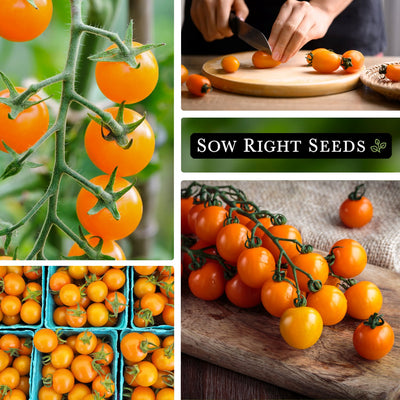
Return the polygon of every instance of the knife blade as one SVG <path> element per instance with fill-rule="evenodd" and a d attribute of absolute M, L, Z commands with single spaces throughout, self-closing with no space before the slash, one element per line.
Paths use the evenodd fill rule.
<path fill-rule="evenodd" d="M 232 11 L 229 20 L 229 25 L 233 33 L 241 39 L 252 47 L 258 50 L 262 50 L 271 55 L 272 53 L 271 48 L 266 37 L 262 32 L 243 21 L 238 18 Z"/>

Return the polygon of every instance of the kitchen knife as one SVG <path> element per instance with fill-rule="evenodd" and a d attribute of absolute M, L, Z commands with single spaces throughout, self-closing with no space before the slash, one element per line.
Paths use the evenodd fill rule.
<path fill-rule="evenodd" d="M 262 50 L 271 55 L 272 51 L 267 39 L 263 33 L 257 29 L 239 19 L 232 11 L 229 20 L 229 25 L 233 33 L 246 43 L 258 50 Z"/>

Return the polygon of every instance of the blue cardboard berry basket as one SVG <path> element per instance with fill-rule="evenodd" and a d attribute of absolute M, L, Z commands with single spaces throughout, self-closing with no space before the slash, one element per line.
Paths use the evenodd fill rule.
<path fill-rule="evenodd" d="M 33 387 L 33 383 L 35 375 L 35 352 L 33 348 L 31 356 L 31 365 L 29 377 L 29 394 L 28 398 L 31 399 L 35 399 Z M 13 334 L 21 338 L 27 337 L 33 339 L 34 333 L 32 330 L 23 329 L 17 330 L 6 330 L 4 329 L 0 331 L 0 337 L 6 334 Z"/>
<path fill-rule="evenodd" d="M 130 329 L 126 329 L 120 332 L 119 343 L 120 343 L 123 337 L 132 332 L 140 332 L 138 333 L 146 332 L 150 332 L 157 335 L 162 339 L 168 336 L 174 336 L 174 331 L 173 327 L 168 326 L 168 328 L 164 328 L 157 326 L 158 327 L 138 328 Z M 125 363 L 124 362 L 124 357 L 120 351 L 119 386 L 119 395 L 118 400 L 124 400 L 124 395 L 123 397 L 124 388 L 129 385 L 125 385 L 124 374 Z"/>
<path fill-rule="evenodd" d="M 2 323 L 0 323 L 0 331 L 6 330 L 10 330 L 33 329 L 38 329 L 44 326 L 45 314 L 45 309 L 44 302 L 46 298 L 46 274 L 47 272 L 45 267 L 41 267 L 42 269 L 42 276 L 40 280 L 40 283 L 42 287 L 42 300 L 41 305 L 42 305 L 40 322 L 37 324 L 27 324 L 22 321 L 20 323 L 13 325 L 6 325 Z"/>
<path fill-rule="evenodd" d="M 130 295 L 129 294 L 129 290 L 132 291 L 131 282 L 131 273 L 130 269 L 133 269 L 130 266 L 126 267 L 126 281 L 122 292 L 126 298 L 127 306 L 123 312 L 119 314 L 117 324 L 113 328 L 120 330 L 124 329 L 128 326 L 129 306 Z M 46 293 L 46 312 L 44 322 L 44 326 L 51 329 L 55 330 L 60 328 L 67 329 L 72 327 L 66 326 L 59 326 L 55 324 L 53 317 L 53 313 L 56 307 L 53 297 L 49 289 L 48 289 Z M 50 277 L 54 274 L 58 267 L 56 266 L 48 266 L 47 282 L 46 287 L 49 288 L 49 283 Z M 93 329 L 99 328 L 101 327 L 93 327 Z"/>
<path fill-rule="evenodd" d="M 110 366 L 112 379 L 115 385 L 115 392 L 108 400 L 116 400 L 120 398 L 120 389 L 118 383 L 119 369 L 118 371 L 119 363 L 118 338 L 117 330 L 113 328 L 93 328 L 89 327 L 87 328 L 82 328 L 76 329 L 68 328 L 59 330 L 62 338 L 66 338 L 70 336 L 79 334 L 81 332 L 89 331 L 95 334 L 99 338 L 105 341 L 111 345 L 114 353 L 114 357 Z M 41 374 L 43 354 L 34 348 L 34 372 L 32 376 L 31 393 L 29 397 L 30 400 L 37 400 L 37 396 L 42 384 L 42 374 Z"/>
<path fill-rule="evenodd" d="M 129 318 L 130 324 L 130 328 L 134 329 L 138 331 L 149 331 L 150 328 L 158 328 L 171 331 L 172 330 L 174 330 L 174 326 L 163 324 L 156 324 L 151 326 L 145 327 L 137 327 L 134 323 L 134 317 L 135 313 L 134 306 L 135 298 L 134 291 L 134 287 L 136 280 L 138 276 L 133 267 L 132 266 L 131 271 L 131 275 L 132 289 L 130 293 L 130 314 Z"/>

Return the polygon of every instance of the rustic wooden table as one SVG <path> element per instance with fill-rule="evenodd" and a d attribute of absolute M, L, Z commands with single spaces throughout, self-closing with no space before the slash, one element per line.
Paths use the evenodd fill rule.
<path fill-rule="evenodd" d="M 215 89 L 207 95 L 201 98 L 191 95 L 183 84 L 182 89 L 182 101 L 181 105 L 183 110 L 308 110 L 312 111 L 317 110 L 332 110 L 361 111 L 372 110 L 381 111 L 400 110 L 400 102 L 388 99 L 363 85 L 354 90 L 343 93 L 323 96 L 300 98 L 283 98 L 261 97 L 234 94 Z M 182 56 L 182 62 L 188 69 L 190 73 L 200 73 L 202 65 L 208 60 L 216 56 Z M 397 60 L 393 57 L 366 57 L 365 64 L 367 67 L 382 63 Z"/>

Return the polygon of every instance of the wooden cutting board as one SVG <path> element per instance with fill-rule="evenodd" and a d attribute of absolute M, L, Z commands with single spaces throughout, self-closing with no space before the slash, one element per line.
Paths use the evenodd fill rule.
<path fill-rule="evenodd" d="M 325 74 L 319 73 L 312 68 L 306 65 L 305 56 L 307 51 L 300 51 L 297 55 L 292 58 L 286 63 L 270 69 L 258 69 L 253 66 L 252 61 L 252 56 L 254 52 L 245 52 L 232 54 L 240 61 L 240 69 L 233 73 L 226 73 L 221 66 L 221 61 L 223 56 L 207 61 L 202 68 L 202 73 L 210 79 L 212 86 L 224 91 L 255 96 L 276 97 L 301 97 L 320 96 L 327 95 L 349 91 L 355 88 L 359 85 L 359 81 L 360 73 L 346 74 L 341 68 L 331 74 Z"/>
<path fill-rule="evenodd" d="M 250 310 L 243 310 L 231 305 L 224 299 L 213 302 L 205 302 L 182 290 L 182 352 L 220 366 L 311 397 L 322 399 L 386 399 L 391 400 L 400 399 L 400 275 L 374 266 L 368 265 L 358 280 L 371 280 L 381 289 L 384 300 L 381 312 L 392 327 L 395 333 L 395 343 L 391 352 L 379 361 L 370 361 L 362 359 L 353 348 L 352 334 L 360 322 L 348 317 L 335 326 L 324 328 L 321 338 L 314 346 L 305 350 L 294 349 L 287 345 L 281 337 L 279 331 L 279 319 L 269 316 L 262 307 Z"/>

